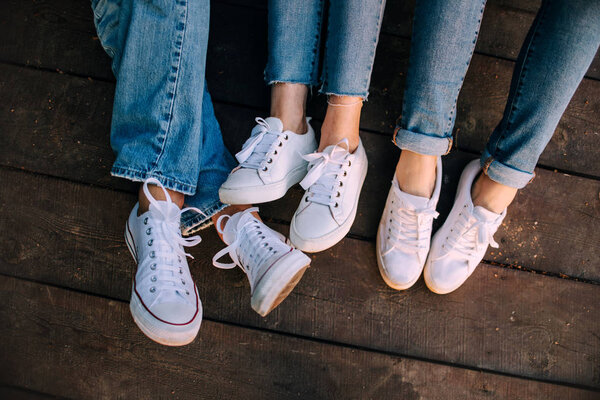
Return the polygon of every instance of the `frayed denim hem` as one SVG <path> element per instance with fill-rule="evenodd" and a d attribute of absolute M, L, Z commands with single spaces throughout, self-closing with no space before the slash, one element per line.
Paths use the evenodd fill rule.
<path fill-rule="evenodd" d="M 201 214 L 191 211 L 186 212 L 182 217 L 181 228 L 183 236 L 189 236 L 194 234 L 211 226 L 212 224 L 212 217 L 230 205 L 219 202 L 216 202 L 205 210 L 202 210 L 204 214 Z"/>
<path fill-rule="evenodd" d="M 184 183 L 172 178 L 166 177 L 159 173 L 155 172 L 146 172 L 132 169 L 113 166 L 111 170 L 111 175 L 117 177 L 127 179 L 136 182 L 144 182 L 150 178 L 155 178 L 167 189 L 181 193 L 185 195 L 194 195 L 196 191 L 196 186 L 194 185 Z"/>

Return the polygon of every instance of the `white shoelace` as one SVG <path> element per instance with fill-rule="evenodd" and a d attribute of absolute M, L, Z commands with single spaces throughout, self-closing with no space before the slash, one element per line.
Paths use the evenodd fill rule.
<path fill-rule="evenodd" d="M 419 209 L 402 206 L 398 206 L 391 209 L 388 224 L 388 239 L 392 240 L 392 245 L 383 255 L 387 254 L 395 249 L 403 249 L 407 251 L 412 252 L 428 248 L 432 229 L 432 226 L 429 220 L 437 218 L 439 214 L 434 209 L 428 208 Z M 392 183 L 392 187 L 396 195 L 396 200 L 402 196 L 399 189 Z"/>
<path fill-rule="evenodd" d="M 150 217 L 144 218 L 144 225 L 148 226 L 145 232 L 148 238 L 147 245 L 153 247 L 141 264 L 153 271 L 151 276 L 153 291 L 180 292 L 188 294 L 191 287 L 192 282 L 187 282 L 179 276 L 183 273 L 180 265 L 182 257 L 193 257 L 184 251 L 184 247 L 190 247 L 202 242 L 199 235 L 186 238 L 181 237 L 180 222 L 181 214 L 189 210 L 203 214 L 201 210 L 194 207 L 188 207 L 180 210 L 176 207 L 172 207 L 174 204 L 163 185 L 156 178 L 150 178 L 143 183 L 143 191 L 151 206 Z M 165 195 L 166 201 L 158 201 L 149 193 L 148 184 L 153 184 L 161 188 Z"/>
<path fill-rule="evenodd" d="M 275 254 L 283 254 L 290 251 L 290 246 L 286 245 L 274 232 L 251 214 L 253 212 L 258 212 L 258 207 L 252 207 L 243 211 L 237 222 L 237 226 L 226 226 L 232 216 L 226 215 L 219 216 L 216 226 L 218 232 L 224 236 L 230 232 L 235 233 L 235 239 L 227 246 L 216 254 L 213 258 L 213 265 L 218 268 L 225 269 L 231 269 L 238 266 L 245 272 L 249 279 L 251 290 L 253 292 L 256 281 L 261 266 Z M 230 263 L 223 263 L 216 261 L 226 254 L 228 254 L 234 262 Z M 225 218 L 225 227 L 222 227 L 222 223 Z"/>
<path fill-rule="evenodd" d="M 474 257 L 477 257 L 480 252 L 486 249 L 488 245 L 494 248 L 500 247 L 493 237 L 502 218 L 500 215 L 497 220 L 489 221 L 482 221 L 476 218 L 471 212 L 466 212 L 466 206 L 465 210 L 460 213 L 456 223 L 452 228 L 447 238 L 448 250 L 456 252 L 464 256 L 468 259 L 469 268 L 470 270 L 477 266 L 479 259 L 476 265 L 473 261 Z"/>
<path fill-rule="evenodd" d="M 351 167 L 351 161 L 346 159 L 350 156 L 349 149 L 348 139 L 344 139 L 335 145 L 330 153 L 320 152 L 310 153 L 301 157 L 309 162 L 309 171 L 300 183 L 303 188 L 308 191 L 307 201 L 329 206 L 337 207 L 338 205 L 336 198 L 340 196 L 340 191 L 343 184 L 339 179 L 348 172 L 343 167 Z"/>
<path fill-rule="evenodd" d="M 282 147 L 284 141 L 288 139 L 287 133 L 273 131 L 269 124 L 263 118 L 256 118 L 257 125 L 253 129 L 250 138 L 246 140 L 241 151 L 236 154 L 236 158 L 242 167 L 246 168 L 268 170 L 267 164 L 272 163 L 273 159 L 272 157 L 278 155 L 277 147 Z"/>

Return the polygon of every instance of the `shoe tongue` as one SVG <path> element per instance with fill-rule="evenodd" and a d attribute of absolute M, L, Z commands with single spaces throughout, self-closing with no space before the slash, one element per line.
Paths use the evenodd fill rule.
<path fill-rule="evenodd" d="M 176 218 L 179 224 L 179 215 L 181 210 L 175 203 L 166 201 L 157 201 L 157 204 L 150 204 L 149 209 L 152 212 L 153 216 L 160 216 L 160 215 L 164 216 L 167 221 L 169 221 Z"/>
<path fill-rule="evenodd" d="M 475 206 L 473 210 L 473 214 L 478 220 L 486 222 L 490 222 L 496 220 L 497 218 L 501 216 L 501 214 L 498 214 L 486 209 L 486 208 L 479 206 Z"/>
<path fill-rule="evenodd" d="M 238 233 L 238 227 L 242 219 L 247 220 L 250 218 L 253 218 L 252 214 L 241 211 L 231 216 L 227 221 L 225 226 L 223 230 L 223 239 L 226 244 L 230 244 L 235 241 L 236 237 Z"/>
<path fill-rule="evenodd" d="M 282 132 L 283 130 L 283 125 L 281 120 L 275 117 L 269 117 L 265 119 L 265 121 L 269 126 L 271 131 L 276 132 Z"/>
<path fill-rule="evenodd" d="M 349 151 L 348 150 L 347 144 L 343 143 L 337 143 L 339 144 L 331 145 L 327 146 L 323 151 L 323 153 L 331 155 L 333 151 L 337 146 L 337 150 L 335 152 L 334 159 L 341 158 L 345 156 Z"/>

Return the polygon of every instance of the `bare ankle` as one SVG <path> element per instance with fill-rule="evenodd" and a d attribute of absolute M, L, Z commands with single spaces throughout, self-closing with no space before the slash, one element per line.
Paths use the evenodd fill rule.
<path fill-rule="evenodd" d="M 430 198 L 432 195 L 436 184 L 437 156 L 424 155 L 406 150 L 402 150 L 400 158 L 396 167 L 396 178 L 401 190 L 406 193 L 416 196 Z"/>
<path fill-rule="evenodd" d="M 473 203 L 476 206 L 480 206 L 488 210 L 498 214 L 502 213 L 510 204 L 514 199 L 517 193 L 517 189 L 501 184 L 492 180 L 485 174 L 481 174 L 474 183 L 471 191 Z"/>
<path fill-rule="evenodd" d="M 336 144 L 344 139 L 348 139 L 349 145 L 349 150 L 352 154 L 359 145 L 360 139 L 359 135 L 361 108 L 362 108 L 362 98 L 350 96 L 332 96 L 329 98 L 327 111 L 325 119 L 321 128 L 321 138 L 319 148 L 319 152 L 328 146 Z"/>
<path fill-rule="evenodd" d="M 149 199 L 145 195 L 143 191 L 142 186 L 140 186 L 138 197 L 139 205 L 138 212 L 138 216 L 148 211 L 150 203 Z M 179 208 L 183 207 L 185 197 L 182 193 L 166 189 L 167 192 L 172 202 L 176 204 Z M 163 191 L 161 188 L 155 185 L 148 185 L 148 189 L 150 193 L 155 199 L 159 201 L 163 201 L 167 200 Z"/>
<path fill-rule="evenodd" d="M 282 121 L 284 130 L 289 130 L 298 134 L 305 134 L 308 130 L 308 126 L 306 122 L 306 104 L 308 93 L 308 88 L 305 84 L 277 83 L 272 86 L 271 91 L 271 105 L 270 116 L 278 118 Z"/>

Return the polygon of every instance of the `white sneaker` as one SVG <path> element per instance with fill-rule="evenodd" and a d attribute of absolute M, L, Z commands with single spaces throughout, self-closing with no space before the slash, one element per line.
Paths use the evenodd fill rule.
<path fill-rule="evenodd" d="M 307 163 L 301 156 L 313 152 L 317 147 L 314 131 L 309 122 L 311 118 L 307 118 L 308 132 L 300 135 L 290 131 L 283 131 L 283 124 L 278 118 L 270 117 L 265 119 L 256 118 L 257 125 L 253 128 L 250 138 L 245 142 L 241 151 L 236 154 L 236 158 L 240 164 L 230 174 L 219 190 L 219 197 L 222 202 L 228 204 L 254 204 L 272 201 L 283 197 L 289 188 L 302 180 L 306 173 Z"/>
<path fill-rule="evenodd" d="M 133 282 L 130 309 L 134 320 L 143 333 L 153 340 L 164 345 L 175 346 L 188 344 L 196 337 L 202 318 L 202 307 L 197 288 L 192 279 L 187 262 L 184 246 L 193 246 L 201 241 L 200 237 L 182 238 L 180 230 L 180 215 L 188 209 L 181 210 L 171 200 L 167 192 L 158 180 L 151 178 L 143 184 L 143 191 L 150 202 L 149 211 L 137 216 L 139 204 L 135 205 L 126 224 L 125 239 L 129 250 L 138 266 Z M 162 188 L 168 201 L 159 201 L 152 197 L 148 189 L 148 184 L 154 184 Z"/>
<path fill-rule="evenodd" d="M 290 240 L 298 248 L 307 252 L 318 252 L 330 248 L 344 238 L 349 231 L 355 219 L 360 192 L 367 172 L 368 163 L 366 153 L 361 141 L 353 154 L 348 151 L 348 140 L 344 139 L 337 144 L 329 146 L 322 152 L 316 152 L 303 157 L 310 162 L 309 171 L 300 184 L 306 191 L 291 221 L 290 234 Z"/>
<path fill-rule="evenodd" d="M 260 316 L 265 316 L 285 299 L 300 280 L 312 260 L 300 251 L 286 244 L 284 236 L 266 226 L 263 222 L 253 216 L 252 212 L 257 212 L 259 208 L 253 207 L 237 213 L 232 216 L 224 215 L 217 220 L 217 230 L 223 234 L 223 239 L 228 246 L 217 253 L 213 258 L 213 265 L 218 268 L 229 269 L 239 266 L 248 276 L 251 292 L 251 306 Z M 228 253 L 234 262 L 227 264 L 216 261 Z M 222 222 L 226 217 L 225 226 L 221 228 Z"/>
<path fill-rule="evenodd" d="M 440 294 L 450 293 L 460 287 L 474 271 L 485 255 L 488 245 L 498 248 L 498 244 L 493 240 L 493 235 L 506 215 L 506 208 L 501 214 L 497 214 L 482 207 L 473 205 L 471 194 L 472 185 L 481 170 L 480 160 L 474 160 L 467 165 L 461 176 L 454 205 L 446 221 L 433 237 L 430 252 L 424 268 L 424 277 L 426 285 L 434 292 Z"/>
<path fill-rule="evenodd" d="M 412 195 L 401 191 L 395 175 L 392 183 L 378 230 L 376 248 L 378 266 L 384 281 L 391 287 L 398 290 L 408 289 L 417 281 L 421 274 L 429 251 L 433 221 L 439 214 L 435 211 L 441 190 L 442 172 L 441 158 L 438 157 L 435 187 L 431 199 Z"/>

